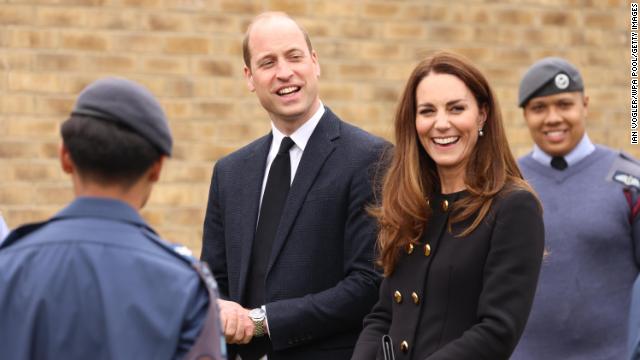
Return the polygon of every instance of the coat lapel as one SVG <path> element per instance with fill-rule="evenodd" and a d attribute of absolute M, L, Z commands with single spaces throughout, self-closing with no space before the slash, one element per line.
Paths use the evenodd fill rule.
<path fill-rule="evenodd" d="M 232 229 L 232 231 L 238 231 L 242 246 L 240 259 L 239 298 L 243 301 L 245 293 L 246 283 L 251 256 L 252 246 L 254 241 L 262 183 L 263 182 L 266 160 L 273 137 L 269 134 L 258 140 L 254 147 L 252 152 L 244 159 L 242 174 L 246 176 L 242 179 L 242 185 L 241 189 L 245 189 L 244 196 L 238 195 L 238 209 L 244 209 L 237 215 L 241 217 L 238 221 L 240 225 L 238 229 Z"/>
<path fill-rule="evenodd" d="M 340 125 L 338 118 L 326 107 L 325 113 L 319 122 L 311 136 L 304 151 L 285 204 L 280 222 L 272 248 L 271 256 L 267 270 L 267 276 L 274 264 L 280 252 L 286 241 L 286 239 L 305 200 L 306 196 L 329 155 L 334 151 L 336 146 L 333 141 L 339 137 Z"/>

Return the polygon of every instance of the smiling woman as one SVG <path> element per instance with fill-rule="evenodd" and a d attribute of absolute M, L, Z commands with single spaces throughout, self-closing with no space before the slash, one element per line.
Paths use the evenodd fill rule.
<path fill-rule="evenodd" d="M 472 93 L 460 79 L 453 75 L 447 74 L 431 73 L 421 80 L 416 91 L 417 110 L 416 121 L 416 129 L 421 144 L 427 153 L 435 161 L 440 177 L 447 178 L 441 182 L 442 193 L 451 193 L 465 189 L 464 174 L 469 157 L 477 142 L 479 134 L 484 125 L 486 118 L 486 107 L 480 108 Z"/>
<path fill-rule="evenodd" d="M 402 359 L 508 359 L 524 328 L 535 292 L 544 244 L 544 236 L 540 205 L 536 197 L 523 179 L 508 146 L 497 101 L 486 79 L 469 61 L 451 53 L 438 53 L 418 64 L 408 80 L 396 114 L 395 123 L 396 148 L 388 171 L 383 181 L 381 206 L 372 210 L 380 225 L 378 240 L 380 260 L 386 275 L 380 290 L 378 302 L 366 319 L 352 359 L 383 359 L 381 336 L 389 335 L 394 345 L 394 351 L 403 353 Z"/>

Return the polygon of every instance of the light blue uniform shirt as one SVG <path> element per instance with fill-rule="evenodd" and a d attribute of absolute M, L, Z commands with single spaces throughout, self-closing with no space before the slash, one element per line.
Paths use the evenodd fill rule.
<path fill-rule="evenodd" d="M 564 156 L 565 161 L 567 162 L 568 166 L 574 165 L 589 155 L 595 150 L 595 146 L 590 140 L 586 132 L 581 140 L 575 148 L 571 150 L 568 154 Z M 551 167 L 551 163 L 552 157 L 546 153 L 535 144 L 532 153 L 532 158 L 542 164 L 546 166 Z"/>
<path fill-rule="evenodd" d="M 177 359 L 186 354 L 199 334 L 206 316 L 209 302 L 207 291 L 197 274 L 188 263 L 156 242 L 161 241 L 135 210 L 125 203 L 110 199 L 85 197 L 77 199 L 47 222 L 39 226 L 17 228 L 0 247 L 0 356 L 5 359 Z"/>

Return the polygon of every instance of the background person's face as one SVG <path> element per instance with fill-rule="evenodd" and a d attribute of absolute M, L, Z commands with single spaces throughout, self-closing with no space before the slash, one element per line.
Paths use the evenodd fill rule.
<path fill-rule="evenodd" d="M 575 148 L 584 135 L 588 104 L 588 98 L 580 92 L 566 92 L 557 94 L 533 98 L 524 106 L 524 116 L 531 135 L 535 143 L 546 153 L 552 156 L 562 156 L 566 155 Z"/>

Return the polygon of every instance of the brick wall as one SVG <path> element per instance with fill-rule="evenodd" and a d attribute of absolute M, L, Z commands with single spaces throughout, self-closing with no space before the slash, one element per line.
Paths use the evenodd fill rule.
<path fill-rule="evenodd" d="M 547 55 L 565 56 L 581 68 L 591 100 L 588 129 L 593 140 L 640 155 L 640 148 L 629 145 L 629 17 L 628 1 L 568 0 L 494 1 L 386 0 L 0 0 L 0 209 L 11 227 L 48 217 L 73 197 L 69 179 L 60 171 L 57 160 L 58 128 L 72 108 L 76 94 L 92 80 L 107 75 L 120 75 L 139 81 L 151 89 L 160 99 L 169 116 L 175 140 L 175 155 L 169 162 L 143 214 L 166 238 L 186 244 L 198 254 L 212 165 L 217 159 L 268 131 L 268 120 L 242 78 L 241 41 L 247 24 L 254 14 L 267 10 L 286 10 L 308 29 L 322 66 L 321 99 L 343 118 L 389 139 L 396 100 L 414 64 L 433 49 L 451 49 L 472 58 L 484 71 L 495 88 L 501 102 L 512 148 L 520 156 L 532 146 L 519 109 L 515 106 L 519 77 L 532 62 Z"/>

